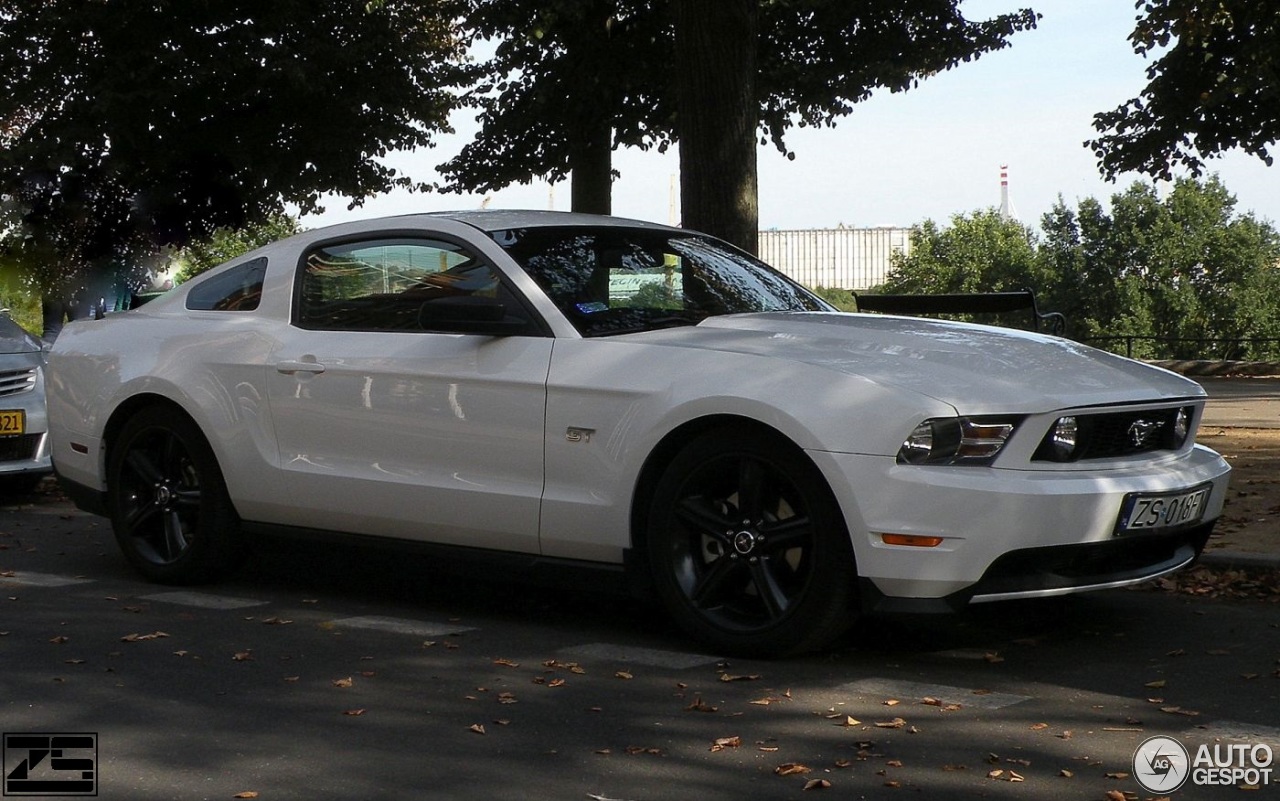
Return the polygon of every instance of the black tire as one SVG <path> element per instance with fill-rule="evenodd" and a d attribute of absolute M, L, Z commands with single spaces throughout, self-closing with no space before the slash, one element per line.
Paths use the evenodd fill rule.
<path fill-rule="evenodd" d="M 717 429 L 695 438 L 670 464 L 656 487 L 648 520 L 647 549 L 657 593 L 681 628 L 730 656 L 773 657 L 828 647 L 856 618 L 856 567 L 845 523 L 822 475 L 803 452 L 778 435 Z"/>
<path fill-rule="evenodd" d="M 108 508 L 117 542 L 131 565 L 150 581 L 171 584 L 191 584 L 214 579 L 236 565 L 243 553 L 237 517 L 226 493 L 222 475 L 213 452 L 196 425 L 181 413 L 162 407 L 148 407 L 129 419 L 113 442 L 107 459 Z"/>

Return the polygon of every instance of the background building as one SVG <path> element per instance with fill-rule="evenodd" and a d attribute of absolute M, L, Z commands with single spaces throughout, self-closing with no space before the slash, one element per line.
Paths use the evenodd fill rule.
<path fill-rule="evenodd" d="M 807 286 L 856 290 L 863 290 L 884 282 L 891 267 L 891 254 L 897 251 L 910 255 L 910 229 L 889 227 L 871 228 L 839 228 L 833 229 L 776 230 L 760 231 L 758 237 L 758 254 L 761 259 L 793 279 Z"/>

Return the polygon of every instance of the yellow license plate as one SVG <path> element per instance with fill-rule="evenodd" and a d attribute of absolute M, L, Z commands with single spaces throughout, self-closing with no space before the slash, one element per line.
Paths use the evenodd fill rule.
<path fill-rule="evenodd" d="M 25 410 L 0 410 L 0 436 L 10 436 L 25 434 Z"/>

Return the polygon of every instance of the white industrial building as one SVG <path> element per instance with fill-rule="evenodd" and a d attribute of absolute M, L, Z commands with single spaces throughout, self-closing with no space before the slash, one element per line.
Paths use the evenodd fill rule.
<path fill-rule="evenodd" d="M 839 228 L 833 229 L 777 230 L 760 231 L 758 235 L 758 258 L 806 286 L 855 290 L 864 290 L 884 282 L 891 268 L 891 257 L 894 252 L 910 255 L 910 229 L 888 227 L 870 228 Z"/>

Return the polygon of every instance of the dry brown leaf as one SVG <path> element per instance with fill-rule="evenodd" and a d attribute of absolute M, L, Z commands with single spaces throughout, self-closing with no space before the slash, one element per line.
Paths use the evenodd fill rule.
<path fill-rule="evenodd" d="M 685 711 L 692 711 L 708 713 L 713 713 L 717 711 L 717 707 L 704 703 L 700 696 L 695 696 L 694 702 L 685 707 Z"/>
<path fill-rule="evenodd" d="M 709 750 L 715 752 L 723 750 L 727 748 L 739 748 L 741 745 L 741 739 L 738 735 L 716 739 Z"/>
<path fill-rule="evenodd" d="M 734 675 L 726 673 L 722 673 L 718 679 L 722 682 L 751 681 L 759 680 L 761 676 L 757 674 L 741 675 Z"/>
<path fill-rule="evenodd" d="M 256 791 L 244 791 L 234 795 L 233 798 L 240 799 L 255 799 L 259 797 L 259 793 Z"/>
<path fill-rule="evenodd" d="M 1109 790 L 1105 796 L 1108 801 L 1127 801 L 1125 794 L 1123 792 L 1116 790 Z"/>
<path fill-rule="evenodd" d="M 245 650 L 247 651 L 239 652 L 233 654 L 232 661 L 250 661 L 253 659 L 251 651 Z"/>
<path fill-rule="evenodd" d="M 806 791 L 820 789 L 827 789 L 832 786 L 829 780 L 823 779 L 811 779 L 806 782 L 803 789 Z"/>
<path fill-rule="evenodd" d="M 906 725 L 906 721 L 899 717 L 895 717 L 893 720 L 877 722 L 874 725 L 879 728 L 886 728 L 895 729 L 902 728 Z"/>
<path fill-rule="evenodd" d="M 503 666 L 515 668 L 519 667 L 519 663 L 513 661 L 505 658 L 498 658 L 493 661 L 493 664 Z"/>
<path fill-rule="evenodd" d="M 903 767 L 902 761 L 897 759 L 889 760 L 884 764 L 890 767 Z"/>
<path fill-rule="evenodd" d="M 1073 778 L 1074 775 L 1072 771 L 1067 769 L 1062 769 L 1059 774 L 1061 777 L 1068 778 Z"/>
<path fill-rule="evenodd" d="M 487 734 L 484 725 L 477 723 L 470 726 L 469 729 L 471 732 L 476 733 L 482 735 Z"/>
<path fill-rule="evenodd" d="M 889 699 L 882 701 L 883 705 L 888 706 L 895 706 L 901 703 L 898 699 Z"/>
<path fill-rule="evenodd" d="M 837 724 L 843 727 L 853 727 L 861 725 L 861 721 L 851 716 L 846 715 L 842 721 Z"/>
<path fill-rule="evenodd" d="M 1130 773 L 1124 772 L 1109 772 L 1105 774 L 1106 778 L 1110 779 L 1119 780 L 1123 780 L 1129 778 Z"/>
<path fill-rule="evenodd" d="M 811 768 L 801 763 L 790 762 L 781 764 L 774 769 L 775 774 L 781 776 L 799 775 L 809 773 Z"/>
<path fill-rule="evenodd" d="M 1038 731 L 1046 729 L 1049 727 L 1049 724 L 1040 722 L 1042 723 L 1037 723 L 1030 726 L 1030 729 L 1034 731 Z"/>
<path fill-rule="evenodd" d="M 630 680 L 634 678 L 634 676 L 631 672 L 627 671 L 620 671 L 615 672 L 615 678 L 626 680 Z"/>
<path fill-rule="evenodd" d="M 1160 680 L 1156 680 L 1149 682 L 1144 685 L 1147 688 L 1156 689 L 1160 689 L 1166 687 L 1166 680 L 1162 679 Z"/>
<path fill-rule="evenodd" d="M 366 713 L 366 709 L 362 708 L 358 708 L 344 711 L 343 715 L 350 716 L 361 716 Z"/>
<path fill-rule="evenodd" d="M 353 677 L 347 677 L 334 680 L 331 682 L 334 687 L 341 688 L 349 688 L 353 686 L 354 682 Z"/>
<path fill-rule="evenodd" d="M 992 664 L 1004 662 L 1004 658 L 996 652 L 990 652 L 985 654 L 984 655 L 984 660 Z"/>
<path fill-rule="evenodd" d="M 60 635 L 54 637 L 49 640 L 50 643 L 55 644 L 63 644 L 69 641 L 70 638 L 64 635 Z"/>
<path fill-rule="evenodd" d="M 131 642 L 146 641 L 170 637 L 167 633 L 161 631 L 157 631 L 149 634 L 143 634 L 133 633 L 120 638 L 124 642 Z"/>

